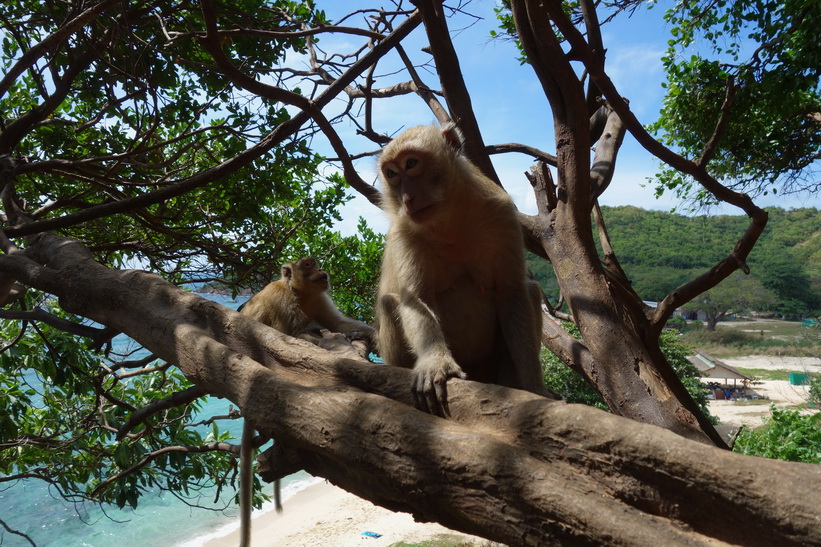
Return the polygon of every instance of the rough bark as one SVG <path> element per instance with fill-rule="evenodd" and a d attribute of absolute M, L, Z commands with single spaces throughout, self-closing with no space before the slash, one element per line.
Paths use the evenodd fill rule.
<path fill-rule="evenodd" d="M 409 396 L 409 371 L 338 357 L 311 344 L 281 334 L 220 305 L 181 290 L 147 272 L 110 270 L 95 262 L 80 243 L 46 235 L 31 249 L 36 261 L 18 255 L 0 256 L 0 267 L 30 285 L 58 295 L 64 308 L 129 334 L 159 356 L 179 366 L 186 376 L 206 391 L 233 401 L 262 433 L 279 440 L 285 455 L 272 460 L 268 479 L 299 466 L 381 506 L 412 513 L 418 520 L 439 522 L 449 527 L 512 545 L 589 544 L 699 544 L 721 542 L 755 545 L 821 544 L 816 501 L 821 481 L 821 466 L 781 462 L 742 456 L 682 438 L 668 431 L 582 406 L 548 400 L 526 392 L 453 379 L 449 386 L 453 419 L 445 420 L 414 410 Z"/>
<path fill-rule="evenodd" d="M 710 184 L 714 182 L 701 167 L 697 179 L 730 203 L 743 205 L 754 222 L 728 258 L 690 284 L 679 288 L 659 306 L 664 311 L 650 310 L 629 287 L 629 281 L 613 261 L 599 259 L 589 219 L 597 197 L 609 186 L 624 130 L 636 131 L 625 100 L 616 93 L 603 71 L 601 52 L 596 52 L 568 21 L 558 1 L 512 0 L 511 7 L 521 43 L 551 105 L 557 145 L 557 181 L 547 180 L 548 169 L 535 167 L 533 180 L 540 214 L 525 224 L 554 266 L 563 297 L 568 304 L 590 358 L 582 361 L 566 351 L 562 333 L 544 341 L 547 346 L 585 376 L 616 414 L 663 427 L 688 438 L 727 448 L 726 443 L 697 407 L 660 350 L 658 340 L 660 331 L 673 310 L 672 301 L 679 305 L 694 297 L 693 290 L 708 290 L 742 264 L 766 222 L 766 214 L 747 200 L 731 200 L 729 195 Z M 584 90 L 548 20 L 573 44 L 573 55 L 581 59 L 608 101 L 605 109 L 591 118 Z M 593 165 L 588 156 L 592 137 L 597 139 Z"/>

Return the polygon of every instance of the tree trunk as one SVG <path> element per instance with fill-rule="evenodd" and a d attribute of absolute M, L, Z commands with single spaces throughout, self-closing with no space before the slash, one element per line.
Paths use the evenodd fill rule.
<path fill-rule="evenodd" d="M 547 167 L 535 165 L 532 178 L 540 214 L 524 223 L 532 232 L 525 240 L 536 241 L 552 263 L 562 292 L 581 334 L 587 359 L 562 352 L 566 335 L 558 332 L 544 343 L 590 382 L 614 413 L 673 431 L 687 438 L 727 448 L 726 443 L 695 404 L 659 348 L 658 338 L 664 324 L 677 306 L 721 281 L 742 263 L 766 224 L 766 214 L 746 199 L 738 198 L 754 221 L 729 258 L 694 283 L 680 288 L 655 311 L 649 309 L 630 287 L 629 280 L 617 264 L 613 253 L 600 260 L 591 227 L 591 213 L 597 197 L 610 185 L 618 150 L 626 129 L 644 140 L 623 98 L 614 89 L 603 69 L 601 52 L 594 51 L 568 19 L 560 1 L 511 0 L 510 5 L 521 45 L 550 102 L 557 145 L 555 184 Z M 599 136 L 598 112 L 591 118 L 586 95 L 562 42 L 573 44 L 574 60 L 581 60 L 607 101 L 606 120 Z M 689 173 L 695 166 L 681 159 L 681 169 Z M 721 198 L 733 204 L 736 196 L 721 191 Z M 595 158 L 591 166 L 590 147 L 596 137 Z M 705 171 L 697 179 L 703 184 L 711 184 Z"/>
<path fill-rule="evenodd" d="M 186 376 L 208 392 L 234 401 L 261 432 L 278 440 L 282 453 L 269 461 L 268 480 L 299 466 L 381 506 L 412 513 L 418 521 L 437 521 L 448 527 L 511 545 L 596 544 L 699 544 L 717 541 L 750 545 L 821 544 L 821 528 L 818 524 L 817 494 L 821 485 L 821 466 L 767 460 L 739 455 L 691 441 L 663 429 L 622 418 L 588 407 L 549 400 L 526 392 L 456 379 L 448 384 L 452 419 L 440 419 L 415 410 L 410 399 L 408 370 L 340 358 L 309 343 L 285 336 L 229 309 L 182 290 L 145 271 L 113 271 L 93 261 L 85 248 L 77 242 L 46 235 L 33 247 L 39 264 L 20 255 L 0 256 L 0 268 L 29 285 L 58 295 L 64 308 L 127 333 L 162 358 L 179 366 Z"/>
<path fill-rule="evenodd" d="M 722 313 L 707 311 L 706 314 L 706 318 L 705 329 L 711 332 L 715 331 L 718 323 L 725 315 Z"/>

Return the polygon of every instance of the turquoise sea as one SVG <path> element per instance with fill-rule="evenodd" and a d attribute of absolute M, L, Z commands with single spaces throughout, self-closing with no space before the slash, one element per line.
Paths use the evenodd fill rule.
<path fill-rule="evenodd" d="M 221 502 L 215 505 L 213 491 L 203 491 L 196 503 L 202 507 L 195 508 L 167 493 L 147 494 L 141 497 L 137 510 L 126 508 L 121 510 L 114 506 L 102 508 L 94 504 L 69 502 L 64 500 L 48 485 L 38 480 L 26 480 L 11 484 L 0 484 L 0 518 L 8 527 L 26 534 L 39 546 L 82 547 L 123 547 L 166 546 L 198 547 L 207 540 L 224 535 L 238 527 L 239 523 L 238 507 L 223 494 Z M 286 500 L 297 492 L 322 480 L 301 471 L 283 480 L 283 499 Z M 0 547 L 22 547 L 31 545 L 25 538 L 11 533 L 0 525 Z M 226 413 L 229 402 L 211 397 L 204 406 L 201 415 L 206 416 Z M 234 309 L 244 300 L 234 301 L 220 295 L 202 295 Z M 241 422 L 236 424 L 234 432 L 236 439 L 240 438 Z M 123 336 L 115 340 L 118 344 L 128 344 L 129 340 Z M 259 512 L 275 510 L 272 502 Z M 268 495 L 272 496 L 272 486 L 268 486 Z"/>

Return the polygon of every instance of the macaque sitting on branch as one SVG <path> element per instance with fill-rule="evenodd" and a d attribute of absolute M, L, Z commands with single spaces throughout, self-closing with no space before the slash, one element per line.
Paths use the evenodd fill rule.
<path fill-rule="evenodd" d="M 349 340 L 365 340 L 369 342 L 374 337 L 374 329 L 366 323 L 347 317 L 335 306 L 328 293 L 330 285 L 328 274 L 320 268 L 314 258 L 302 258 L 296 261 L 287 263 L 282 266 L 280 279 L 269 284 L 245 303 L 241 309 L 242 313 L 278 330 L 286 334 L 315 342 L 317 333 L 323 328 L 335 333 L 341 333 Z"/>
<path fill-rule="evenodd" d="M 408 129 L 385 147 L 377 163 L 383 190 L 383 207 L 392 220 L 386 239 L 377 299 L 377 344 L 385 363 L 413 369 L 412 389 L 418 409 L 441 416 L 448 416 L 447 379 L 455 377 L 519 388 L 546 396 L 539 359 L 541 331 L 541 292 L 537 284 L 526 277 L 523 238 L 515 207 L 509 195 L 462 155 L 462 136 L 452 123 L 441 127 L 419 126 Z"/>
<path fill-rule="evenodd" d="M 347 317 L 335 306 L 328 293 L 330 285 L 328 274 L 320 269 L 314 258 L 302 258 L 296 261 L 287 263 L 282 266 L 280 279 L 269 284 L 245 303 L 240 309 L 242 313 L 286 334 L 317 343 L 322 341 L 321 328 L 344 335 L 351 342 L 366 342 L 361 349 L 365 358 L 373 343 L 375 329 L 366 323 Z M 245 419 L 243 430 L 240 460 L 240 480 L 241 546 L 246 547 L 250 544 L 251 517 L 253 488 L 253 447 L 254 427 Z M 277 510 L 281 512 L 280 485 L 278 479 L 275 483 L 275 501 Z"/>

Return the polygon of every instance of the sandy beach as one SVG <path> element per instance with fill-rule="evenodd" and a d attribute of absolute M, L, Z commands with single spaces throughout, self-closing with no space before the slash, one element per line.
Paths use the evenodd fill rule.
<path fill-rule="evenodd" d="M 278 515 L 274 510 L 254 515 L 252 527 L 252 544 L 256 547 L 310 547 L 323 546 L 346 547 L 388 546 L 399 541 L 419 542 L 438 536 L 447 535 L 461 540 L 466 545 L 489 545 L 486 540 L 450 530 L 436 523 L 416 523 L 410 514 L 394 512 L 370 503 L 324 481 L 308 487 L 285 500 L 283 513 Z M 220 538 L 216 538 L 205 543 L 205 547 L 236 547 L 239 543 L 239 530 Z M 363 531 L 379 534 L 379 538 L 363 535 Z"/>
<path fill-rule="evenodd" d="M 765 418 L 770 417 L 770 405 L 774 405 L 778 409 L 795 409 L 798 405 L 808 402 L 808 385 L 792 385 L 787 381 L 762 381 L 751 386 L 748 391 L 769 398 L 765 400 L 749 401 L 711 400 L 708 405 L 711 414 L 719 418 L 724 426 L 738 426 L 744 425 L 755 428 L 762 425 Z M 821 359 L 817 358 L 758 356 L 748 356 L 737 358 L 724 358 L 723 362 L 735 368 L 766 370 L 779 370 L 802 373 L 821 373 Z M 800 411 L 807 413 L 814 411 L 806 408 Z"/>
<path fill-rule="evenodd" d="M 285 500 L 283 514 L 279 515 L 274 511 L 256 513 L 253 522 L 253 546 L 258 547 L 304 547 L 327 546 L 343 547 L 388 546 L 399 541 L 420 542 L 443 534 L 460 538 L 464 545 L 486 546 L 492 544 L 486 540 L 450 530 L 436 523 L 417 523 L 410 514 L 394 512 L 375 505 L 323 481 L 308 487 Z M 709 401 L 710 412 L 721 419 L 724 425 L 758 427 L 770 413 L 770 403 L 779 408 L 792 408 L 807 400 L 807 386 L 794 386 L 784 381 L 765 381 L 751 387 L 757 394 L 768 396 L 769 400 L 754 403 L 734 402 L 730 400 Z M 821 372 L 821 359 L 752 356 L 735 359 L 722 359 L 728 365 L 749 369 L 785 370 L 792 372 Z M 239 542 L 239 531 L 234 531 L 225 536 L 207 541 L 205 547 L 235 547 Z M 363 535 L 363 531 L 379 534 L 379 538 Z"/>

